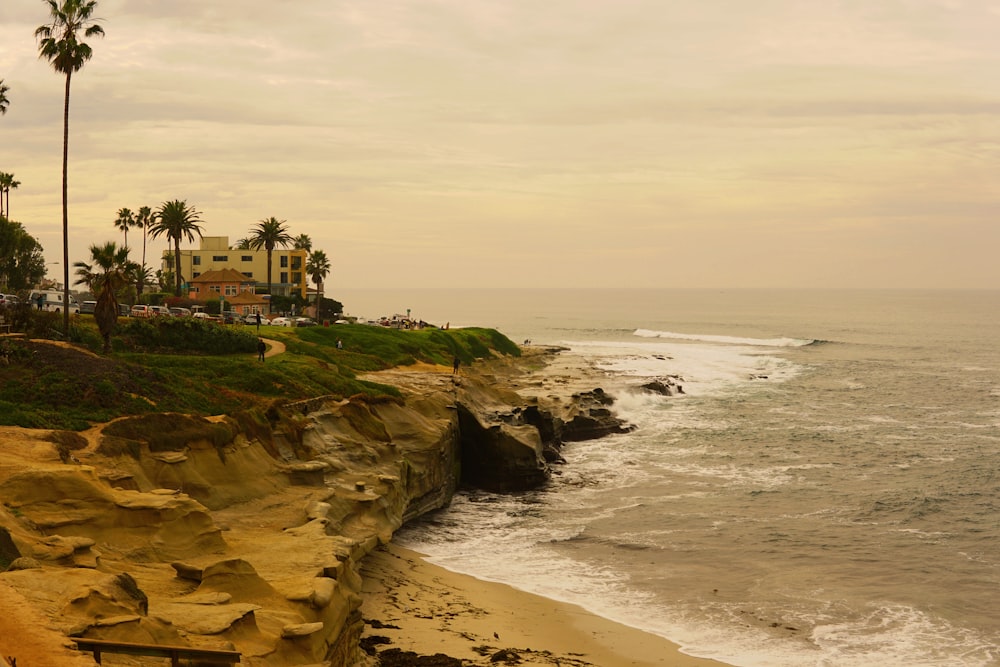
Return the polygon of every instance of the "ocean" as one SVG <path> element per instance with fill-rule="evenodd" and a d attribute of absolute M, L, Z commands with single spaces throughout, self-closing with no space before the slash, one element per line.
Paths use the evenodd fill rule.
<path fill-rule="evenodd" d="M 564 446 L 565 462 L 545 489 L 512 496 L 464 490 L 449 507 L 403 528 L 395 539 L 443 567 L 562 601 L 675 641 L 689 654 L 742 666 L 1000 666 L 1000 291 L 800 290 L 538 290 L 349 290 L 337 295 L 351 314 L 372 317 L 407 312 L 435 324 L 493 326 L 517 341 L 560 345 L 594 366 L 594 383 L 616 397 L 616 413 L 637 427 L 632 433 Z M 644 380 L 679 375 L 685 394 L 663 397 L 638 390 Z"/>

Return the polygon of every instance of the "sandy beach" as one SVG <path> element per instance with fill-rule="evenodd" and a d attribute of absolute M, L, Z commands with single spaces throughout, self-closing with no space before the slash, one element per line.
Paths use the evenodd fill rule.
<path fill-rule="evenodd" d="M 680 654 L 678 646 L 660 637 L 598 617 L 577 606 L 560 603 L 506 586 L 458 574 L 427 562 L 418 553 L 391 544 L 366 556 L 362 572 L 364 579 L 362 612 L 366 623 L 363 645 L 372 645 L 380 653 L 391 648 L 426 656 L 440 654 L 461 660 L 461 665 L 487 665 L 505 662 L 499 652 L 515 653 L 521 666 L 552 666 L 647 667 L 668 665 L 678 667 L 720 667 L 720 662 Z M 450 664 L 446 661 L 420 664 Z"/>

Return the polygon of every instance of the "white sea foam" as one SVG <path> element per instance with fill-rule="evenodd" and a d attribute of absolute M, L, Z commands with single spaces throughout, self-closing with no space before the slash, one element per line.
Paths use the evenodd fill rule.
<path fill-rule="evenodd" d="M 665 331 L 656 331 L 644 329 L 637 329 L 633 334 L 638 337 L 649 338 L 658 338 L 739 345 L 774 347 L 800 347 L 812 344 L 817 341 L 811 339 L 779 338 L 763 339 L 731 336 L 707 334 L 688 334 Z"/>

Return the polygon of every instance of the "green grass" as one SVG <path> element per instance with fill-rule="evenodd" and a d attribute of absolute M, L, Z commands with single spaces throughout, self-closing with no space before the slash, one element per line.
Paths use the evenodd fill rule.
<path fill-rule="evenodd" d="M 256 359 L 256 328 L 167 319 L 158 321 L 128 319 L 122 322 L 109 355 L 95 355 L 27 340 L 10 339 L 2 342 L 7 365 L 0 364 L 0 424 L 75 431 L 122 416 L 172 412 L 201 416 L 231 413 L 266 407 L 276 401 L 294 401 L 326 395 L 345 397 L 360 394 L 375 398 L 399 396 L 397 388 L 357 379 L 359 374 L 418 362 L 450 365 L 455 355 L 464 363 L 498 354 L 520 355 L 518 347 L 500 333 L 489 329 L 471 329 L 403 331 L 363 325 L 297 328 L 261 327 L 261 336 L 285 343 L 286 352 L 261 363 Z M 71 341 L 97 352 L 102 344 L 91 317 L 74 317 Z M 343 349 L 336 349 L 337 339 L 343 341 Z"/>

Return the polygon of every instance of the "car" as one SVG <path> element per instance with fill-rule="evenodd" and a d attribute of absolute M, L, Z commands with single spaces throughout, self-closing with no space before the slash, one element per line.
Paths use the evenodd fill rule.
<path fill-rule="evenodd" d="M 244 317 L 244 322 L 249 325 L 253 325 L 256 326 L 258 322 L 257 320 L 258 314 L 254 313 L 250 313 Z M 270 324 L 269 320 L 264 316 L 260 315 L 260 325 L 266 325 Z"/>
<path fill-rule="evenodd" d="M 164 306 L 150 306 L 153 316 L 170 317 L 171 315 L 170 309 Z"/>
<path fill-rule="evenodd" d="M 133 317 L 152 317 L 155 313 L 151 310 L 151 306 L 144 304 L 136 304 L 131 307 L 130 316 Z"/>
<path fill-rule="evenodd" d="M 243 315 L 242 315 L 236 311 L 223 311 L 221 314 L 222 320 L 227 324 L 243 324 Z"/>
<path fill-rule="evenodd" d="M 221 320 L 220 316 L 215 316 L 203 311 L 193 313 L 192 318 L 208 322 L 220 322 Z"/>
<path fill-rule="evenodd" d="M 190 309 L 182 307 L 170 307 L 169 310 L 171 316 L 178 317 L 191 317 L 192 313 Z"/>
<path fill-rule="evenodd" d="M 19 299 L 16 295 L 10 294 L 0 294 L 0 306 L 15 306 L 19 303 Z"/>
<path fill-rule="evenodd" d="M 80 314 L 88 313 L 92 314 L 95 313 L 97 301 L 91 300 L 83 301 L 80 305 Z"/>
<path fill-rule="evenodd" d="M 316 322 L 310 318 L 306 317 L 297 317 L 293 319 L 293 325 L 291 326 L 300 327 L 317 326 Z"/>
<path fill-rule="evenodd" d="M 287 317 L 277 317 L 270 320 L 270 324 L 274 326 L 278 326 L 289 327 L 293 326 L 291 318 Z"/>

